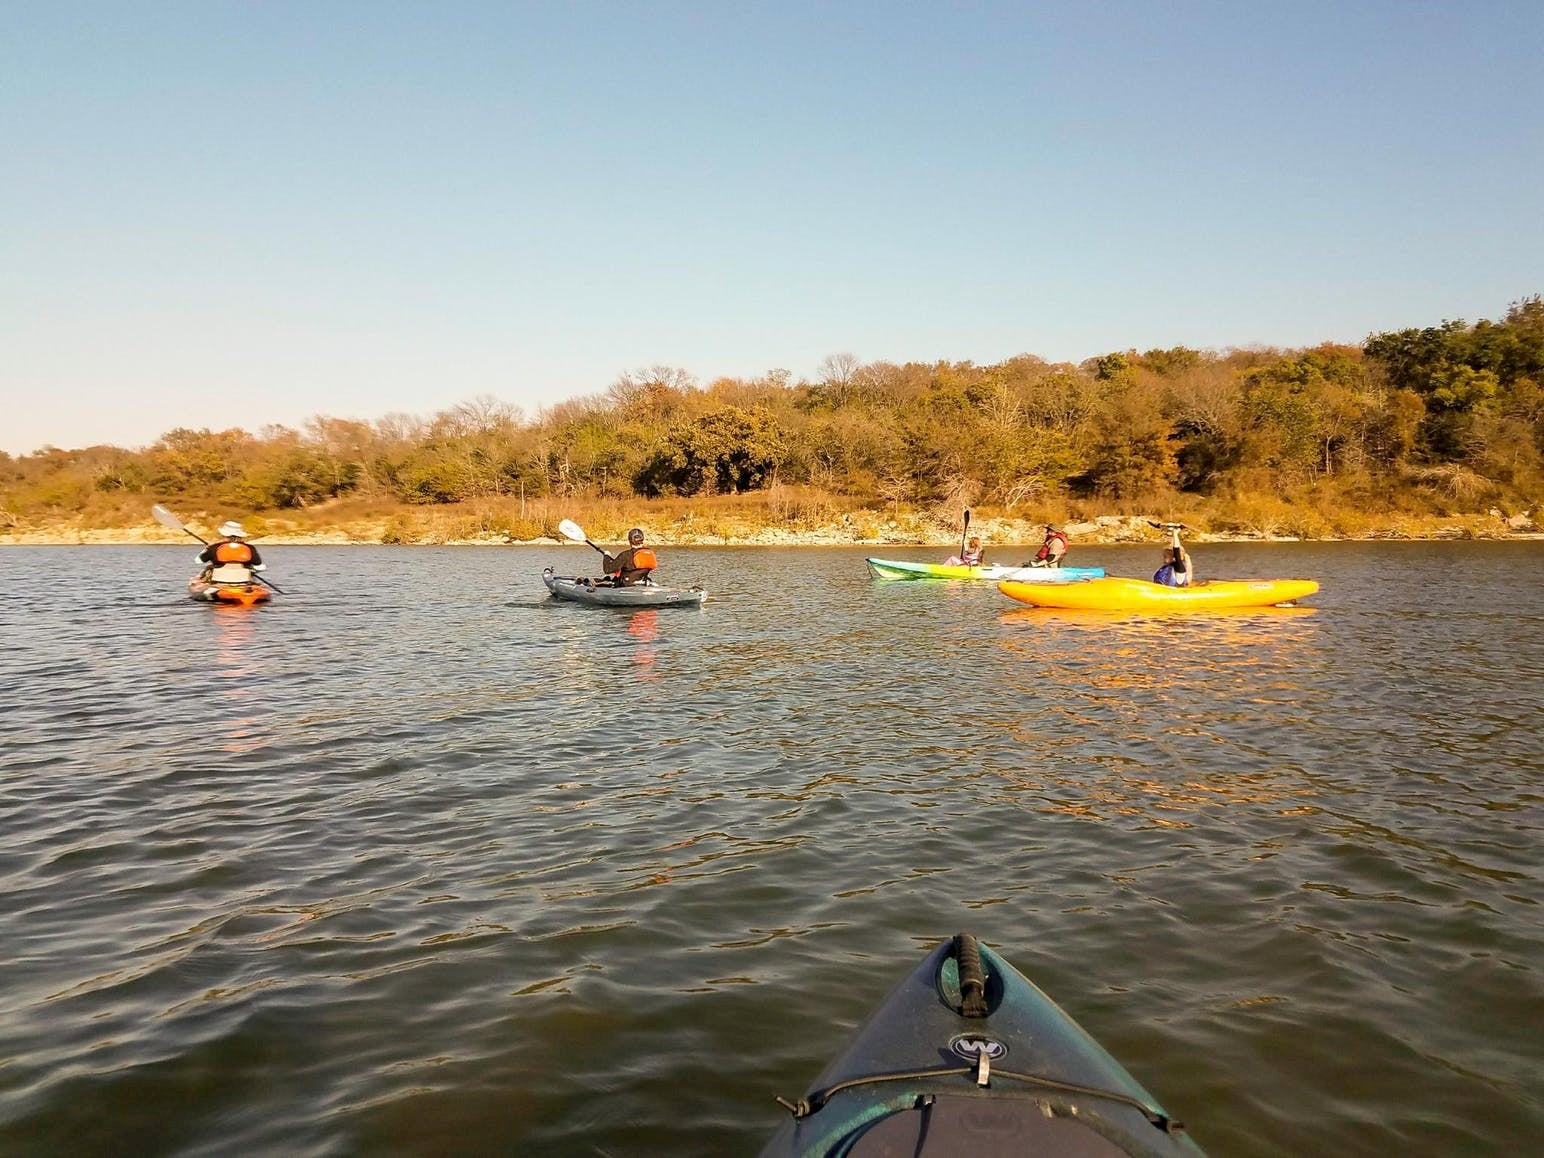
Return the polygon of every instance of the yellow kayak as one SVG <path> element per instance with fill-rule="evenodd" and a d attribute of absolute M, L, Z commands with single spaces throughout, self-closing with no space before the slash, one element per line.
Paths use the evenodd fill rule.
<path fill-rule="evenodd" d="M 1275 606 L 1313 595 L 1320 587 L 1316 581 L 1301 579 L 1249 580 L 1210 580 L 1186 587 L 1170 587 L 1139 579 L 1108 577 L 1058 584 L 1030 584 L 1006 580 L 997 584 L 1000 591 L 1008 597 L 1035 607 L 1064 609 L 1162 612 Z"/>

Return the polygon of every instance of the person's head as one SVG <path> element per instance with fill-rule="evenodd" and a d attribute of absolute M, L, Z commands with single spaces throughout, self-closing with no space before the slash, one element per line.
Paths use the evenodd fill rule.
<path fill-rule="evenodd" d="M 1163 563 L 1174 563 L 1178 557 L 1178 548 L 1173 546 L 1167 546 L 1163 548 Z"/>
<path fill-rule="evenodd" d="M 627 540 L 630 546 L 641 546 L 644 541 L 644 533 L 641 528 L 636 527 L 629 530 L 627 536 Z"/>
<path fill-rule="evenodd" d="M 981 545 L 981 539 L 977 536 L 970 536 L 968 545 L 973 548 L 979 548 Z"/>
<path fill-rule="evenodd" d="M 1048 539 L 1054 536 L 1058 533 L 1057 528 L 1053 525 L 1047 524 L 1045 527 L 1045 535 Z"/>
<path fill-rule="evenodd" d="M 240 523 L 233 521 L 227 521 L 218 528 L 218 533 L 221 537 L 231 539 L 242 539 L 246 537 L 246 532 Z"/>

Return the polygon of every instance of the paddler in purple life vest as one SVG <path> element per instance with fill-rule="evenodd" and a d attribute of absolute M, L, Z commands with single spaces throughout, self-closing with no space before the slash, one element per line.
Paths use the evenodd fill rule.
<path fill-rule="evenodd" d="M 1153 577 L 1153 582 L 1161 585 L 1173 587 L 1186 587 L 1193 583 L 1194 573 L 1190 558 L 1180 543 L 1177 525 L 1169 525 L 1170 544 L 1164 550 L 1163 563 Z"/>

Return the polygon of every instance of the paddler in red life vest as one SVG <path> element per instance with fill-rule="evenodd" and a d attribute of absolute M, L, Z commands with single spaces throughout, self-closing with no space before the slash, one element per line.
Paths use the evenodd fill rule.
<path fill-rule="evenodd" d="M 647 580 L 651 571 L 657 567 L 657 559 L 652 549 L 644 545 L 644 531 L 635 527 L 628 531 L 628 547 L 614 556 L 603 554 L 603 566 L 610 584 L 617 586 L 630 586 Z"/>
<path fill-rule="evenodd" d="M 1068 549 L 1068 541 L 1066 535 L 1053 525 L 1046 525 L 1045 530 L 1044 542 L 1030 565 L 1036 567 L 1059 567 Z"/>
<path fill-rule="evenodd" d="M 218 583 L 252 583 L 254 572 L 265 570 L 258 551 L 246 541 L 246 533 L 240 522 L 228 521 L 218 528 L 220 539 L 207 545 L 197 558 L 206 565 L 202 577 Z"/>

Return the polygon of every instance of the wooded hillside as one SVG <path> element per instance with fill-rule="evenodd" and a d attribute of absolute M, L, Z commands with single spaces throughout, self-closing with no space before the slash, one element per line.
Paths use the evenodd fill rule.
<path fill-rule="evenodd" d="M 817 380 L 792 382 L 785 371 L 700 385 L 684 370 L 662 367 L 622 375 L 606 391 L 532 414 L 485 396 L 428 417 L 392 415 L 370 421 L 317 416 L 300 429 L 171 430 L 143 451 L 104 446 L 0 457 L 0 524 L 16 528 L 111 520 L 156 501 L 185 499 L 245 512 L 283 512 L 351 498 L 418 506 L 495 499 L 556 497 L 595 500 L 741 494 L 779 485 L 857 505 L 982 505 L 1038 517 L 1164 508 L 1304 536 L 1355 532 L 1359 520 L 1394 513 L 1437 515 L 1531 507 L 1544 489 L 1544 303 L 1537 295 L 1512 305 L 1503 319 L 1373 334 L 1362 346 L 1201 351 L 1181 347 L 1113 353 L 1073 366 L 1024 355 L 991 365 L 865 363 L 848 354 L 828 357 Z"/>

